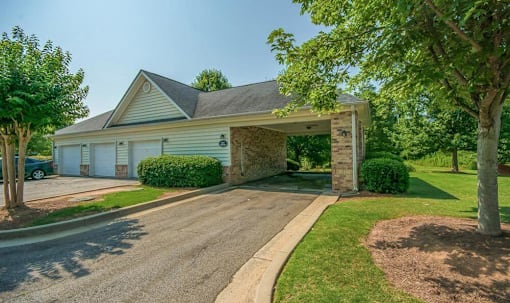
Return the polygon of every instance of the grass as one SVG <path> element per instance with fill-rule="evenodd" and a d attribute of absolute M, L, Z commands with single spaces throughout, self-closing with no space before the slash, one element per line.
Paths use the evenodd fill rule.
<path fill-rule="evenodd" d="M 47 224 L 92 214 L 129 206 L 153 200 L 162 195 L 163 193 L 171 191 L 172 189 L 159 188 L 143 186 L 143 190 L 120 192 L 106 194 L 103 201 L 81 203 L 75 206 L 61 209 L 52 212 L 43 217 L 35 219 L 31 224 L 33 226 Z"/>
<path fill-rule="evenodd" d="M 368 251 L 361 243 L 377 221 L 412 215 L 431 215 L 476 218 L 477 214 L 476 189 L 476 175 L 474 171 L 458 174 L 447 173 L 447 169 L 424 167 L 419 167 L 417 172 L 411 173 L 411 186 L 407 194 L 397 196 L 352 200 L 330 206 L 321 217 L 292 254 L 277 283 L 275 294 L 275 302 L 423 302 L 394 288 L 387 282 L 382 271 L 375 266 Z M 510 177 L 499 177 L 499 192 L 502 222 L 510 222 Z"/>

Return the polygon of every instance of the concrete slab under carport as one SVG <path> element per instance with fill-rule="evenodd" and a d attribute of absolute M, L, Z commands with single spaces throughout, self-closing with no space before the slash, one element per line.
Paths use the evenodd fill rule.
<path fill-rule="evenodd" d="M 277 190 L 302 191 L 306 191 L 327 192 L 331 191 L 331 173 L 320 173 L 298 172 L 286 172 L 286 173 L 254 181 L 241 185 L 241 187 L 255 187 L 262 190 L 266 189 Z"/>

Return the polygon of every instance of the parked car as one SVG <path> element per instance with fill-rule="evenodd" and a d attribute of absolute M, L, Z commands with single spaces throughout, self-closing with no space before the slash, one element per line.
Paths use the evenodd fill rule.
<path fill-rule="evenodd" d="M 44 178 L 45 176 L 54 174 L 53 161 L 50 160 L 46 161 L 42 161 L 37 159 L 26 157 L 25 160 L 25 178 L 31 178 L 35 180 L 39 180 Z M 0 179 L 3 179 L 2 172 L 2 163 L 0 157 Z M 16 171 L 17 169 L 18 157 L 15 158 L 16 166 Z"/>

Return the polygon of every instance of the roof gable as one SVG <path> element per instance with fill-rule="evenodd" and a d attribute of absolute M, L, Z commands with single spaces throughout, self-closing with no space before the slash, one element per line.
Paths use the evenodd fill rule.
<path fill-rule="evenodd" d="M 145 123 L 183 119 L 189 119 L 190 117 L 171 97 L 166 94 L 156 82 L 141 70 L 113 112 L 105 127 Z"/>

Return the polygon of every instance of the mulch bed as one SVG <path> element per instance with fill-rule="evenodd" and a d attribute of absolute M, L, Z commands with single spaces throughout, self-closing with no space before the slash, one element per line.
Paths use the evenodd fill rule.
<path fill-rule="evenodd" d="M 501 175 L 509 176 L 510 174 L 510 167 L 509 165 L 499 164 L 498 167 L 498 173 Z"/>
<path fill-rule="evenodd" d="M 385 273 L 388 279 L 394 286 L 427 302 L 477 302 L 481 303 L 490 302 L 510 302 L 510 225 L 503 224 L 503 235 L 499 237 L 492 237 L 480 235 L 476 232 L 477 222 L 473 220 L 443 217 L 421 216 L 414 216 L 380 222 L 373 228 L 365 243 L 370 251 L 375 262 Z"/>

